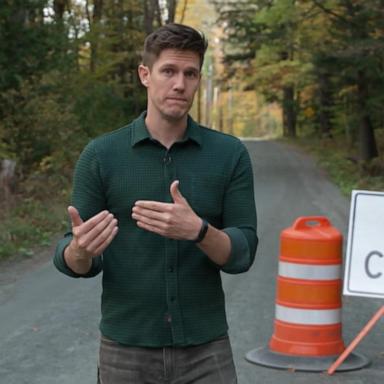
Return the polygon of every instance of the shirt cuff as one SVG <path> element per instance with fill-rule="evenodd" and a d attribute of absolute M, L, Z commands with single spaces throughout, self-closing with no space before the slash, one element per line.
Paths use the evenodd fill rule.
<path fill-rule="evenodd" d="M 86 278 L 96 276 L 102 269 L 102 257 L 100 256 L 92 258 L 92 264 L 90 270 L 85 274 L 79 274 L 70 269 L 67 264 L 64 257 L 64 252 L 66 248 L 69 244 L 71 242 L 72 238 L 71 234 L 66 234 L 64 238 L 58 242 L 55 253 L 53 262 L 55 266 L 59 271 L 68 276 L 75 278 L 83 277 Z"/>
<path fill-rule="evenodd" d="M 229 259 L 226 264 L 221 267 L 222 271 L 227 273 L 234 274 L 241 273 L 247 271 L 250 267 L 252 263 L 252 259 L 250 254 L 249 245 L 246 237 L 242 231 L 238 228 L 234 227 L 229 227 L 222 230 L 229 236 L 231 243 L 231 251 Z"/>

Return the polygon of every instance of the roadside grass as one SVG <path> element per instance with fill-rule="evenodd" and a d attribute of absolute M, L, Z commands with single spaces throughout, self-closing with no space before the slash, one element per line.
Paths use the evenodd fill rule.
<path fill-rule="evenodd" d="M 0 261 L 13 258 L 30 258 L 34 256 L 38 250 L 52 245 L 52 239 L 57 233 L 62 232 L 66 229 L 68 224 L 63 215 L 65 212 L 65 204 L 68 200 L 66 191 L 61 193 L 52 190 L 52 198 L 36 198 L 30 197 L 26 198 L 16 197 L 13 202 L 7 204 L 3 203 L 0 216 Z"/>
<path fill-rule="evenodd" d="M 353 189 L 376 191 L 384 191 L 384 134 L 376 134 L 379 156 L 368 165 L 359 163 L 356 156 L 357 152 L 355 148 L 345 145 L 346 141 L 344 137 L 335 137 L 331 139 L 327 138 L 321 139 L 313 137 L 301 137 L 294 139 L 281 139 L 310 154 L 315 158 L 319 166 L 326 171 L 329 177 L 339 188 L 344 196 L 349 197 Z"/>

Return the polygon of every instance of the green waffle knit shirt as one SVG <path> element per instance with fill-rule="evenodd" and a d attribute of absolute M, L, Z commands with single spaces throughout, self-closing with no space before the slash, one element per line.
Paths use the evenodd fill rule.
<path fill-rule="evenodd" d="M 77 275 L 66 264 L 63 256 L 65 248 L 73 238 L 70 231 L 58 243 L 54 257 L 54 263 L 58 270 L 71 277 L 92 277 L 102 272 L 102 291 L 100 332 L 106 337 L 125 345 L 148 347 L 185 346 L 202 344 L 227 333 L 225 306 L 220 271 L 235 274 L 247 271 L 253 263 L 257 246 L 256 221 L 252 167 L 248 153 L 244 145 L 236 138 L 199 125 L 189 117 L 185 136 L 182 141 L 174 143 L 169 150 L 151 137 L 145 125 L 145 112 L 129 125 L 95 139 L 85 147 L 76 165 L 73 184 L 72 205 L 76 207 L 84 221 L 103 210 L 109 210 L 118 220 L 119 232 L 102 255 L 93 259 L 91 270 L 85 275 Z M 173 180 L 180 180 L 179 189 L 196 213 L 217 228 L 227 232 L 231 241 L 231 252 L 229 260 L 224 266 L 215 265 L 192 241 L 180 241 L 166 238 L 139 228 L 131 217 L 133 204 L 138 200 L 154 200 L 164 202 L 172 202 L 169 188 Z"/>

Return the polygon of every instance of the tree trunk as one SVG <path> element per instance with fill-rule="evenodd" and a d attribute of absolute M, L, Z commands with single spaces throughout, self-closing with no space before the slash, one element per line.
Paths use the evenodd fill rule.
<path fill-rule="evenodd" d="M 184 0 L 184 2 L 179 23 L 183 24 L 186 13 L 186 12 L 188 5 L 188 0 Z"/>
<path fill-rule="evenodd" d="M 374 133 L 374 129 L 368 106 L 369 95 L 368 92 L 368 82 L 364 68 L 357 70 L 357 77 L 356 81 L 357 85 L 357 106 L 359 109 L 358 114 L 360 122 L 359 123 L 358 133 L 359 145 L 359 159 L 364 163 L 369 161 L 378 156 L 378 152 Z M 360 24 L 350 23 L 349 26 L 351 36 L 356 39 L 363 41 L 369 37 L 366 24 L 358 23 Z M 358 2 L 354 2 L 349 0 L 345 0 L 344 5 L 351 20 L 355 20 L 360 14 L 360 6 Z"/>
<path fill-rule="evenodd" d="M 103 0 L 94 0 L 93 2 L 94 4 L 93 9 L 92 20 L 89 16 L 90 28 L 92 33 L 91 50 L 90 67 L 91 73 L 95 71 L 97 63 L 98 39 L 99 32 L 98 30 L 103 11 Z M 86 6 L 88 9 L 88 1 L 86 1 Z"/>
<path fill-rule="evenodd" d="M 365 74 L 363 70 L 359 70 L 357 74 L 357 81 L 358 103 L 360 111 L 359 138 L 359 159 L 363 162 L 369 161 L 378 156 L 378 152 L 375 138 L 373 125 L 370 116 L 368 109 L 367 103 L 368 97 L 368 91 L 366 79 Z"/>
<path fill-rule="evenodd" d="M 296 112 L 294 92 L 294 85 L 286 85 L 282 87 L 283 95 L 282 105 L 283 121 L 283 137 L 296 137 Z M 281 60 L 293 60 L 293 50 L 286 50 L 280 52 L 280 56 Z"/>
<path fill-rule="evenodd" d="M 296 111 L 294 95 L 294 86 L 285 86 L 283 89 L 283 99 L 282 103 L 283 111 L 283 133 L 284 137 L 296 137 Z"/>
<path fill-rule="evenodd" d="M 163 25 L 162 18 L 161 10 L 159 2 L 159 0 L 152 0 L 155 11 L 155 14 L 158 26 L 159 26 Z"/>
<path fill-rule="evenodd" d="M 11 199 L 16 179 L 15 173 L 16 167 L 16 161 L 8 159 L 3 159 L 0 163 L 0 194 L 4 196 L 4 201 L 7 202 Z"/>
<path fill-rule="evenodd" d="M 159 0 L 145 0 L 144 3 L 144 27 L 147 35 L 153 32 L 156 28 L 161 26 L 163 24 L 162 17 L 162 11 L 159 2 Z"/>
<path fill-rule="evenodd" d="M 155 17 L 155 9 L 153 5 L 153 1 L 151 0 L 145 0 L 144 3 L 144 23 L 145 31 L 147 35 L 153 32 L 154 21 Z"/>
<path fill-rule="evenodd" d="M 320 105 L 318 115 L 320 126 L 320 135 L 323 137 L 332 137 L 332 133 L 331 110 L 333 104 L 333 100 L 332 93 L 330 89 L 330 83 L 328 74 L 327 74 L 322 71 L 318 74 L 319 88 L 319 101 Z"/>
<path fill-rule="evenodd" d="M 58 21 L 62 22 L 63 20 L 63 16 L 66 9 L 67 7 L 69 10 L 69 4 L 68 0 L 54 0 L 53 5 L 53 7 L 55 15 L 55 19 Z"/>
<path fill-rule="evenodd" d="M 175 19 L 176 10 L 177 4 L 177 0 L 168 0 L 167 2 L 167 6 L 168 16 L 166 21 L 167 25 L 169 23 L 173 23 Z"/>

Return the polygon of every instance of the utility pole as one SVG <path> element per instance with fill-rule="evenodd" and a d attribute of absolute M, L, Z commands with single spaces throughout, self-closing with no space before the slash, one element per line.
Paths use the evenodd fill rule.
<path fill-rule="evenodd" d="M 212 105 L 213 82 L 212 76 L 213 74 L 213 68 L 212 64 L 209 64 L 207 78 L 206 100 L 206 104 L 205 121 L 206 126 L 211 126 Z"/>
<path fill-rule="evenodd" d="M 229 134 L 233 134 L 233 91 L 231 83 L 228 89 L 228 95 L 227 102 L 228 104 L 227 109 L 228 107 L 227 116 L 227 126 L 228 132 Z"/>

